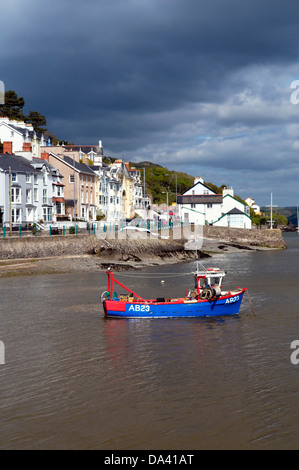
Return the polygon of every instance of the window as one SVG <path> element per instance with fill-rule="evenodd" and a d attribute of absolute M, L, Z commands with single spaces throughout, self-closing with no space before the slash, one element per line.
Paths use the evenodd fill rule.
<path fill-rule="evenodd" d="M 26 208 L 26 222 L 33 222 L 34 218 L 33 213 L 33 209 L 31 208 Z"/>
<path fill-rule="evenodd" d="M 26 204 L 31 204 L 32 202 L 32 193 L 31 189 L 26 189 Z"/>
<path fill-rule="evenodd" d="M 57 186 L 56 189 L 57 193 L 57 197 L 64 197 L 64 192 L 63 187 L 59 186 Z"/>
<path fill-rule="evenodd" d="M 34 174 L 34 185 L 37 185 L 38 183 L 38 175 L 36 174 Z"/>
<path fill-rule="evenodd" d="M 47 189 L 43 189 L 43 204 L 47 204 L 48 200 Z"/>
<path fill-rule="evenodd" d="M 191 203 L 191 208 L 194 209 L 195 209 L 196 206 L 195 203 Z"/>
<path fill-rule="evenodd" d="M 207 208 L 212 208 L 213 206 L 213 204 L 211 203 L 207 203 Z"/>
<path fill-rule="evenodd" d="M 47 186 L 47 174 L 45 173 L 43 173 L 43 185 L 46 186 Z"/>
<path fill-rule="evenodd" d="M 13 182 L 17 182 L 17 174 L 16 173 L 12 173 L 11 176 L 11 181 Z"/>
<path fill-rule="evenodd" d="M 22 215 L 21 209 L 15 208 L 13 208 L 12 211 L 12 223 L 15 224 L 20 224 L 22 220 L 21 217 L 21 213 Z"/>
<path fill-rule="evenodd" d="M 34 188 L 34 202 L 38 202 L 39 198 L 38 197 L 38 188 Z"/>
<path fill-rule="evenodd" d="M 74 183 L 75 181 L 75 176 L 73 175 L 69 175 L 69 183 Z"/>
<path fill-rule="evenodd" d="M 32 175 L 30 174 L 26 174 L 26 183 L 31 183 L 32 181 Z"/>
<path fill-rule="evenodd" d="M 63 215 L 64 213 L 63 208 L 63 204 L 61 203 L 56 203 L 56 211 L 57 215 Z"/>
<path fill-rule="evenodd" d="M 81 203 L 84 203 L 84 191 L 81 191 Z"/>
<path fill-rule="evenodd" d="M 12 188 L 11 193 L 11 202 L 16 204 L 17 203 L 21 203 L 21 188 Z"/>
<path fill-rule="evenodd" d="M 52 207 L 44 207 L 43 210 L 43 216 L 44 222 L 50 222 L 51 224 L 52 220 Z"/>
<path fill-rule="evenodd" d="M 229 227 L 237 227 L 235 228 L 241 227 L 241 229 L 244 225 L 243 214 L 228 214 L 227 218 Z"/>

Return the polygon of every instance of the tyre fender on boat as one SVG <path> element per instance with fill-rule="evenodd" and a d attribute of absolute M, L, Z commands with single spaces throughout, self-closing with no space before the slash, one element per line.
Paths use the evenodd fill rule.
<path fill-rule="evenodd" d="M 211 296 L 211 289 L 209 288 L 205 288 L 205 290 L 204 288 L 200 294 L 200 299 L 203 300 L 210 300 Z"/>
<path fill-rule="evenodd" d="M 210 288 L 206 288 L 201 292 L 200 297 L 201 300 L 212 300 L 213 298 L 217 298 L 221 295 L 221 291 L 219 287 L 218 286 L 216 287 Z"/>

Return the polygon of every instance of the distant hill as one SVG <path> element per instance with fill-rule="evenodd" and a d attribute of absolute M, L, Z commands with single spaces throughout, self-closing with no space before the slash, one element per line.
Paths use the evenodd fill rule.
<path fill-rule="evenodd" d="M 295 226 L 299 225 L 298 224 L 297 217 L 297 207 L 295 206 L 293 207 L 277 207 L 273 208 L 273 213 L 277 213 L 284 216 L 289 220 L 287 221 Z M 271 208 L 267 207 L 261 207 L 261 211 L 265 213 L 269 213 Z"/>

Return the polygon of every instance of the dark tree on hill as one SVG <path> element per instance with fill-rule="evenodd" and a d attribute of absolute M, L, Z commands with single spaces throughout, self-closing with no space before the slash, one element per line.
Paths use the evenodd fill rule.
<path fill-rule="evenodd" d="M 0 116 L 2 117 L 6 117 L 10 119 L 22 120 L 26 119 L 23 113 L 23 108 L 25 105 L 25 101 L 23 97 L 19 98 L 16 92 L 12 90 L 8 90 L 10 91 L 5 92 L 5 103 L 2 105 L 0 105 Z"/>
<path fill-rule="evenodd" d="M 47 124 L 46 119 L 46 117 L 38 112 L 34 111 L 30 111 L 29 115 L 25 118 L 25 122 L 30 123 L 31 123 L 36 133 L 44 133 L 48 130 L 44 127 Z"/>

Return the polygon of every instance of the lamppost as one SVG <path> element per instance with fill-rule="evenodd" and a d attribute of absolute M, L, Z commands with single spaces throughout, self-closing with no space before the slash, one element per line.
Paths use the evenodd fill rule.
<path fill-rule="evenodd" d="M 168 191 L 162 191 L 162 194 L 166 194 L 167 208 L 166 207 L 167 215 L 167 224 L 169 220 L 169 213 L 168 208 L 169 204 L 168 199 Z"/>
<path fill-rule="evenodd" d="M 143 197 L 144 213 L 144 220 L 146 220 L 146 211 L 145 196 L 146 198 L 145 189 L 145 167 L 143 168 L 144 176 L 143 174 L 144 178 L 144 188 L 143 193 L 144 191 Z"/>

